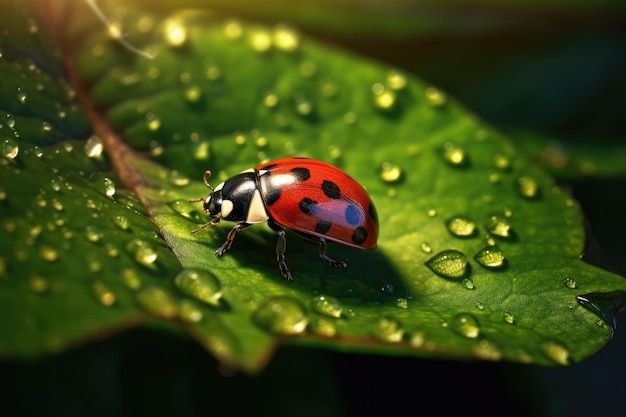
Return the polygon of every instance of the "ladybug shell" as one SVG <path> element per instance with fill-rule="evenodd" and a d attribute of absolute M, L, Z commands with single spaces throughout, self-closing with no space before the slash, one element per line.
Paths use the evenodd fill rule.
<path fill-rule="evenodd" d="M 276 223 L 289 228 L 306 238 L 322 238 L 348 246 L 365 249 L 375 249 L 378 235 L 378 222 L 375 208 L 368 194 L 362 186 L 344 172 L 329 164 L 316 160 L 304 158 L 285 158 L 263 164 L 255 168 L 260 190 L 270 216 Z"/>

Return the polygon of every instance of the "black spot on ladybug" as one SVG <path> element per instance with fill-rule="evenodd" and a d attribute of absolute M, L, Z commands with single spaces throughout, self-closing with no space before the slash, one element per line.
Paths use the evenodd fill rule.
<path fill-rule="evenodd" d="M 331 226 L 333 224 L 329 221 L 323 220 L 319 220 L 316 225 L 315 230 L 316 233 L 322 234 L 326 234 Z"/>
<path fill-rule="evenodd" d="M 367 238 L 368 234 L 366 229 L 363 227 L 357 227 L 354 231 L 352 237 L 352 242 L 358 245 L 360 245 L 364 243 Z"/>
<path fill-rule="evenodd" d="M 299 206 L 299 207 L 301 211 L 308 215 L 316 215 L 316 214 L 318 210 L 317 203 L 309 198 L 305 198 L 300 201 Z"/>
<path fill-rule="evenodd" d="M 362 215 L 359 209 L 355 206 L 351 204 L 350 204 L 346 207 L 345 214 L 345 218 L 348 223 L 352 225 L 357 225 L 361 223 L 362 221 Z"/>
<path fill-rule="evenodd" d="M 332 199 L 339 199 L 341 195 L 340 190 L 340 189 L 335 183 L 330 181 L 324 180 L 321 187 L 323 191 L 326 196 Z"/>
<path fill-rule="evenodd" d="M 305 181 L 309 179 L 311 175 L 310 174 L 310 170 L 306 168 L 300 167 L 296 167 L 291 170 L 291 173 L 300 181 Z"/>
<path fill-rule="evenodd" d="M 369 208 L 368 210 L 369 216 L 373 219 L 375 223 L 378 223 L 378 217 L 377 212 L 373 204 L 370 202 Z"/>
<path fill-rule="evenodd" d="M 268 206 L 272 206 L 280 197 L 281 196 L 281 192 L 280 188 L 270 188 L 272 189 L 268 189 L 265 195 L 266 202 Z"/>

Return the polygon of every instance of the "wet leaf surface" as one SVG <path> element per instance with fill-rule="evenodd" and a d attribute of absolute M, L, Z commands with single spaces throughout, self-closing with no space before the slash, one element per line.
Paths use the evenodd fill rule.
<path fill-rule="evenodd" d="M 152 60 L 133 53 L 114 40 L 85 3 L 59 2 L 49 7 L 46 20 L 19 1 L 0 6 L 24 16 L 2 35 L 0 66 L 2 77 L 0 145 L 4 156 L 0 161 L 0 300 L 6 313 L 0 321 L 0 348 L 5 356 L 38 356 L 150 320 L 182 328 L 225 364 L 253 371 L 262 368 L 281 341 L 351 351 L 566 365 L 583 360 L 603 346 L 612 329 L 600 316 L 578 304 L 578 295 L 609 292 L 622 301 L 626 285 L 622 277 L 579 260 L 585 245 L 584 221 L 576 202 L 543 171 L 526 160 L 503 135 L 483 123 L 437 88 L 395 69 L 321 45 L 285 25 L 263 26 L 204 11 L 176 10 L 161 16 L 149 9 L 110 2 L 104 10 L 129 42 L 157 57 Z M 212 255 L 229 233 L 229 225 L 211 226 L 196 234 L 190 233 L 208 220 L 199 203 L 187 202 L 209 194 L 201 179 L 205 169 L 213 170 L 212 185 L 259 163 L 290 155 L 305 156 L 328 161 L 349 173 L 367 188 L 378 209 L 380 224 L 379 248 L 371 253 L 331 245 L 331 256 L 349 261 L 347 270 L 327 268 L 318 258 L 316 245 L 288 232 L 287 261 L 295 279 L 291 283 L 281 279 L 275 260 L 276 236 L 263 224 L 239 233 L 232 249 L 221 258 Z M 69 63 L 67 68 L 51 50 L 59 52 Z"/>

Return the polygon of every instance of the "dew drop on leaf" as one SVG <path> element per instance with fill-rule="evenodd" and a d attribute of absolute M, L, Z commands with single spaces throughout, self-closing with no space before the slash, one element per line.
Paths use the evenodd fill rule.
<path fill-rule="evenodd" d="M 37 294 L 41 294 L 47 292 L 50 287 L 49 281 L 45 278 L 38 275 L 34 275 L 29 278 L 28 283 L 29 289 L 33 292 Z"/>
<path fill-rule="evenodd" d="M 504 171 L 509 169 L 511 165 L 511 161 L 509 157 L 500 153 L 494 153 L 493 158 L 494 166 L 498 169 Z"/>
<path fill-rule="evenodd" d="M 486 360 L 496 361 L 502 359 L 502 353 L 500 349 L 496 344 L 485 339 L 481 339 L 472 349 L 472 352 L 476 357 L 481 359 Z"/>
<path fill-rule="evenodd" d="M 374 96 L 373 98 L 374 106 L 378 109 L 386 111 L 392 110 L 395 106 L 396 102 L 396 95 L 393 90 L 386 89 L 382 84 L 377 83 L 372 86 L 372 89 Z"/>
<path fill-rule="evenodd" d="M 378 319 L 374 324 L 373 335 L 378 339 L 384 342 L 396 343 L 401 341 L 404 335 L 404 330 L 401 324 L 397 319 L 387 316 L 383 316 Z"/>
<path fill-rule="evenodd" d="M 489 233 L 495 236 L 500 238 L 509 239 L 513 238 L 513 232 L 511 227 L 509 223 L 505 219 L 500 216 L 496 215 L 491 215 L 485 222 L 485 227 Z"/>
<path fill-rule="evenodd" d="M 479 251 L 474 257 L 477 262 L 481 265 L 487 268 L 497 269 L 503 267 L 505 264 L 506 259 L 502 251 L 498 247 L 494 246 L 487 246 Z"/>
<path fill-rule="evenodd" d="M 173 318 L 177 316 L 178 312 L 178 305 L 174 297 L 165 289 L 157 286 L 150 286 L 137 292 L 136 296 L 139 303 L 146 311 L 164 318 Z"/>
<path fill-rule="evenodd" d="M 441 106 L 445 104 L 447 100 L 446 94 L 436 88 L 431 86 L 425 90 L 425 95 L 428 101 L 429 105 L 434 106 L 432 107 L 437 107 Z"/>
<path fill-rule="evenodd" d="M 115 215 L 112 219 L 113 224 L 114 224 L 119 228 L 122 230 L 128 230 L 129 228 L 130 223 L 129 218 L 123 215 Z"/>
<path fill-rule="evenodd" d="M 326 337 L 331 337 L 335 336 L 337 331 L 334 324 L 331 321 L 324 318 L 315 318 L 309 323 L 309 327 L 312 332 L 318 335 Z"/>
<path fill-rule="evenodd" d="M 183 22 L 176 20 L 168 20 L 165 24 L 164 30 L 164 34 L 166 43 L 172 47 L 177 48 L 182 46 L 186 43 L 187 39 L 187 30 Z"/>
<path fill-rule="evenodd" d="M 105 284 L 100 281 L 93 281 L 92 287 L 94 294 L 98 302 L 104 306 L 113 306 L 116 302 L 116 297 L 112 290 Z"/>
<path fill-rule="evenodd" d="M 156 261 L 158 256 L 152 244 L 144 240 L 140 239 L 133 239 L 126 244 L 126 249 L 133 257 L 139 264 L 146 266 L 150 266 Z"/>
<path fill-rule="evenodd" d="M 476 224 L 472 221 L 464 217 L 458 216 L 447 219 L 445 223 L 449 231 L 454 235 L 460 237 L 468 237 L 472 236 L 475 232 L 476 228 Z"/>
<path fill-rule="evenodd" d="M 100 241 L 103 237 L 103 233 L 95 226 L 91 225 L 88 225 L 85 230 L 85 236 L 89 242 L 96 243 Z"/>
<path fill-rule="evenodd" d="M 530 199 L 534 199 L 539 197 L 540 193 L 538 182 L 533 177 L 529 176 L 523 176 L 517 179 L 516 188 L 518 194 L 525 198 Z"/>
<path fill-rule="evenodd" d="M 396 70 L 388 70 L 386 78 L 386 83 L 389 88 L 397 91 L 402 90 L 407 86 L 408 80 L 406 76 L 400 72 Z"/>
<path fill-rule="evenodd" d="M 84 147 L 85 153 L 88 157 L 93 158 L 101 158 L 104 148 L 103 142 L 101 138 L 95 135 L 91 135 L 86 141 Z"/>
<path fill-rule="evenodd" d="M 254 51 L 261 53 L 267 52 L 272 46 L 272 39 L 268 31 L 264 30 L 257 30 L 250 34 L 250 44 Z"/>
<path fill-rule="evenodd" d="M 5 138 L 0 140 L 0 153 L 7 158 L 12 159 L 16 158 L 19 152 L 19 145 L 14 139 L 10 138 Z"/>
<path fill-rule="evenodd" d="M 27 93 L 20 88 L 18 88 L 16 95 L 17 100 L 22 104 L 25 104 L 27 100 Z"/>
<path fill-rule="evenodd" d="M 194 268 L 185 268 L 178 273 L 174 280 L 175 286 L 183 293 L 205 303 L 215 306 L 219 305 L 222 294 L 221 284 L 215 275 L 208 271 Z"/>
<path fill-rule="evenodd" d="M 243 31 L 243 26 L 239 21 L 235 20 L 228 20 L 225 24 L 224 29 L 224 33 L 227 38 L 231 40 L 235 40 L 241 38 Z"/>
<path fill-rule="evenodd" d="M 204 316 L 202 310 L 193 300 L 185 299 L 180 302 L 178 307 L 179 311 L 178 316 L 183 320 L 187 322 L 194 323 L 201 322 Z"/>
<path fill-rule="evenodd" d="M 460 167 L 466 165 L 468 160 L 466 153 L 463 149 L 458 147 L 451 142 L 447 142 L 444 146 L 442 155 L 445 162 L 453 166 Z"/>
<path fill-rule="evenodd" d="M 286 52 L 292 52 L 296 50 L 299 46 L 300 42 L 300 37 L 298 32 L 293 28 L 289 26 L 280 24 L 274 28 L 273 35 L 273 42 L 277 49 Z"/>
<path fill-rule="evenodd" d="M 477 319 L 472 315 L 468 313 L 462 313 L 457 315 L 452 319 L 450 327 L 452 331 L 464 337 L 469 338 L 477 338 L 480 334 L 480 327 Z"/>
<path fill-rule="evenodd" d="M 461 278 L 466 275 L 468 263 L 467 258 L 464 254 L 456 250 L 447 250 L 437 254 L 426 262 L 426 265 L 432 270 L 439 275 L 448 278 Z"/>
<path fill-rule="evenodd" d="M 403 178 L 404 173 L 401 168 L 397 165 L 387 162 L 382 164 L 380 173 L 380 177 L 384 182 L 389 183 L 396 183 L 400 182 Z"/>
<path fill-rule="evenodd" d="M 561 343 L 557 341 L 553 340 L 545 340 L 540 343 L 540 348 L 543 353 L 551 360 L 555 363 L 561 365 L 565 366 L 569 365 L 569 350 Z"/>
<path fill-rule="evenodd" d="M 311 306 L 312 310 L 319 314 L 331 317 L 338 318 L 342 315 L 342 306 L 338 299 L 334 297 L 324 295 L 320 295 L 313 298 L 311 302 Z"/>
<path fill-rule="evenodd" d="M 577 284 L 575 279 L 571 277 L 566 277 L 564 281 L 564 285 L 568 288 L 571 289 L 575 289 L 577 288 Z"/>
<path fill-rule="evenodd" d="M 473 290 L 476 288 L 472 279 L 470 278 L 464 278 L 461 283 L 462 283 L 463 287 L 469 290 Z"/>
<path fill-rule="evenodd" d="M 515 319 L 513 314 L 507 311 L 505 311 L 503 315 L 504 321 L 509 324 L 515 324 Z"/>
<path fill-rule="evenodd" d="M 124 268 L 121 272 L 121 277 L 122 281 L 129 289 L 136 290 L 141 287 L 141 280 L 139 276 L 135 270 L 131 268 Z"/>
<path fill-rule="evenodd" d="M 254 322 L 259 326 L 270 333 L 281 334 L 298 334 L 304 332 L 307 326 L 309 320 L 305 309 L 299 301 L 288 296 L 276 296 L 267 299 L 257 308 L 252 317 Z"/>

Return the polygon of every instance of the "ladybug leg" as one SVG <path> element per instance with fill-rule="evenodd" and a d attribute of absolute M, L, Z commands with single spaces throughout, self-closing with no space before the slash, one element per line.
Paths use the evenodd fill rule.
<path fill-rule="evenodd" d="M 289 281 L 293 280 L 292 276 L 285 262 L 286 240 L 286 235 L 284 230 L 279 226 L 270 220 L 268 223 L 269 227 L 278 234 L 278 241 L 276 247 L 276 254 L 278 265 L 280 270 L 281 276 Z"/>
<path fill-rule="evenodd" d="M 194 234 L 202 230 L 211 225 L 215 225 L 219 223 L 221 218 L 217 217 L 210 220 L 210 221 L 195 229 L 190 232 L 193 234 Z"/>
<path fill-rule="evenodd" d="M 216 250 L 215 255 L 219 257 L 223 255 L 231 246 L 234 240 L 236 233 L 241 230 L 247 228 L 251 224 L 243 223 L 239 223 L 228 233 L 226 242 Z M 219 217 L 218 220 L 219 222 Z"/>
<path fill-rule="evenodd" d="M 326 255 L 327 248 L 327 244 L 325 239 L 324 238 L 320 238 L 320 240 L 319 255 L 324 262 L 328 265 L 334 267 L 343 268 L 347 267 L 347 263 L 344 261 L 337 261 L 331 258 Z"/>

